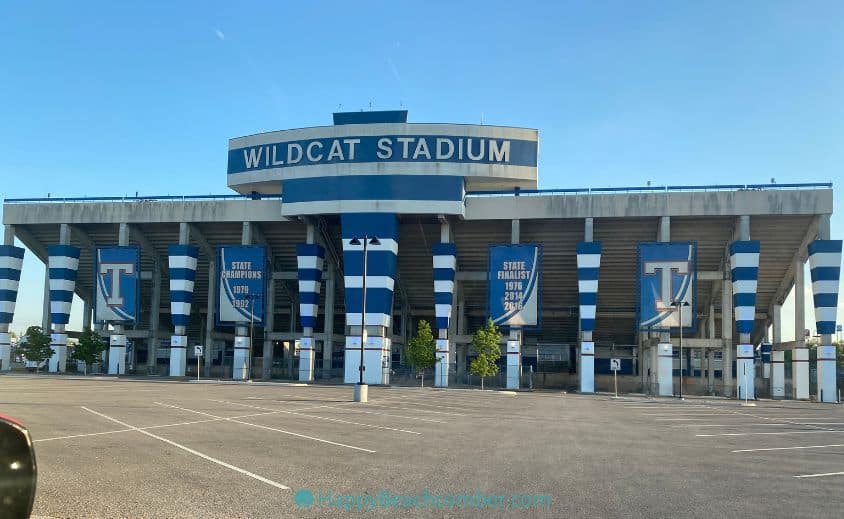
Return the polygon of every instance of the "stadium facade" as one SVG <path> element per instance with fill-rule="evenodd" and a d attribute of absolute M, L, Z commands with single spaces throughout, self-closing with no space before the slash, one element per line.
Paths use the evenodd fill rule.
<path fill-rule="evenodd" d="M 538 130 L 480 125 L 408 123 L 406 111 L 334 113 L 334 125 L 264 133 L 229 141 L 227 183 L 238 195 L 200 196 L 5 199 L 3 245 L 0 249 L 0 359 L 3 371 L 11 368 L 8 327 L 13 315 L 24 249 L 15 247 L 15 237 L 47 265 L 43 327 L 51 330 L 55 352 L 49 370 L 67 370 L 67 326 L 74 293 L 84 302 L 83 321 L 109 335 L 108 374 L 144 373 L 185 376 L 196 354 L 203 356 L 205 374 L 244 379 L 281 375 L 308 381 L 325 378 L 356 382 L 362 363 L 367 383 L 388 385 L 402 362 L 402 350 L 421 318 L 432 323 L 437 339 L 436 386 L 466 383 L 472 332 L 490 318 L 504 330 L 502 382 L 511 389 L 529 385 L 574 386 L 587 393 L 601 388 L 612 359 L 629 388 L 665 395 L 676 393 L 682 365 L 688 390 L 753 398 L 758 390 L 777 397 L 837 399 L 834 335 L 842 241 L 831 240 L 832 184 L 651 186 L 627 188 L 538 189 Z M 818 377 L 810 377 L 810 356 L 802 332 L 794 342 L 782 341 L 782 319 L 794 319 L 794 330 L 815 329 L 821 340 L 814 356 Z M 816 324 L 805 323 L 803 264 L 810 261 Z M 782 316 L 781 305 L 794 286 L 796 314 Z M 562 373 L 556 379 L 543 365 Z"/>

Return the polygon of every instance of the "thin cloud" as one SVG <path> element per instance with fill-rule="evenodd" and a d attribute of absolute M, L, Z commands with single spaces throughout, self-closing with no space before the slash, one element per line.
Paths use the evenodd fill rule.
<path fill-rule="evenodd" d="M 225 41 L 225 33 L 219 29 L 215 29 L 215 34 L 219 40 L 223 41 L 224 39 Z"/>

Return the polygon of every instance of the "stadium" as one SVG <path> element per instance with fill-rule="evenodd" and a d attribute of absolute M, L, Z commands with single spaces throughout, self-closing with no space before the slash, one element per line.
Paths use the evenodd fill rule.
<path fill-rule="evenodd" d="M 84 324 L 110 337 L 102 370 L 110 374 L 297 380 L 305 382 L 357 382 L 361 370 L 368 384 L 410 383 L 403 349 L 423 318 L 433 325 L 437 342 L 434 384 L 441 387 L 475 385 L 479 379 L 469 373 L 472 334 L 490 318 L 504 331 L 500 376 L 486 383 L 512 389 L 553 388 L 591 392 L 612 390 L 614 370 L 620 390 L 668 396 L 679 393 L 837 401 L 835 330 L 842 241 L 831 239 L 832 184 L 688 185 L 538 189 L 539 130 L 481 125 L 407 123 L 407 111 L 334 113 L 333 125 L 269 132 L 229 140 L 227 184 L 236 194 L 191 196 L 5 199 L 3 245 L 0 249 L 0 363 L 4 371 L 14 367 L 9 328 L 13 315 L 24 248 L 15 247 L 16 239 L 47 266 L 42 328 L 51 331 L 54 351 L 49 371 L 73 371 L 67 356 L 68 318 L 75 293 L 84 305 Z M 810 351 L 802 334 L 794 341 L 782 341 L 783 320 L 792 321 L 794 330 L 817 330 L 821 343 Z M 807 323 L 803 309 L 805 283 L 811 283 L 817 323 Z M 782 303 L 794 288 L 795 315 L 783 315 Z M 812 279 L 803 279 L 808 260 Z"/>

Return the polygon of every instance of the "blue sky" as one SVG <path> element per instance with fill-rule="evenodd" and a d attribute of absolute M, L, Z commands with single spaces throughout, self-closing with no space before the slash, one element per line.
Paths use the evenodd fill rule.
<path fill-rule="evenodd" d="M 540 187 L 566 187 L 677 184 L 831 181 L 842 181 L 844 118 L 844 3 L 833 1 L 768 1 L 729 2 L 320 2 L 154 2 L 125 4 L 121 2 L 22 2 L 0 8 L 0 174 L 3 196 L 162 194 L 224 193 L 227 138 L 269 130 L 328 124 L 334 110 L 407 108 L 411 121 L 480 123 L 534 127 L 541 131 Z M 14 330 L 39 321 L 44 269 L 30 258 L 25 267 Z M 833 236 L 840 238 L 844 220 L 833 215 Z"/>

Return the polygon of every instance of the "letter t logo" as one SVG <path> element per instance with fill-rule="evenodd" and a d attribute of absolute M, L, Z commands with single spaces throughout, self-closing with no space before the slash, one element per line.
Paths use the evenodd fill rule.
<path fill-rule="evenodd" d="M 121 274 L 133 275 L 135 266 L 133 263 L 100 263 L 100 276 L 111 275 L 111 290 L 106 295 L 106 303 L 110 306 L 121 306 L 125 303 L 121 293 L 120 283 Z"/>

